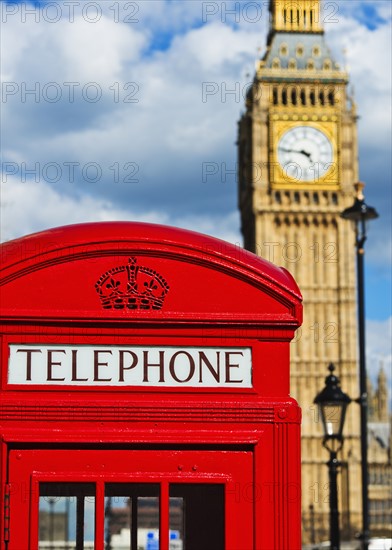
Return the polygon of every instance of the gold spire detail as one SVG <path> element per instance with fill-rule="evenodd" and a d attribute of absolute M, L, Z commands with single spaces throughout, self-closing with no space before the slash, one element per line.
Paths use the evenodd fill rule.
<path fill-rule="evenodd" d="M 321 20 L 320 0 L 271 0 L 272 26 L 272 31 L 279 32 L 279 31 L 294 32 L 323 32 Z"/>

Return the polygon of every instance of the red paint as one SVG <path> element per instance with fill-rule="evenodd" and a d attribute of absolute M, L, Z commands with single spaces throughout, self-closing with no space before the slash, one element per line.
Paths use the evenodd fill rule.
<path fill-rule="evenodd" d="M 6 550 L 37 550 L 38 530 L 38 482 L 46 479 L 76 481 L 83 479 L 96 484 L 96 548 L 102 549 L 104 532 L 102 527 L 104 483 L 117 481 L 148 480 L 161 483 L 162 506 L 161 531 L 168 528 L 167 496 L 171 483 L 207 483 L 219 479 L 225 488 L 225 550 L 300 550 L 300 410 L 289 394 L 289 344 L 302 317 L 301 295 L 292 277 L 284 270 L 227 243 L 202 235 L 172 228 L 138 223 L 94 223 L 55 229 L 6 243 L 1 248 L 0 293 L 2 322 L 1 349 L 1 396 L 0 411 L 2 488 L 7 481 L 11 484 L 10 541 Z M 252 348 L 252 388 L 231 387 L 229 382 L 237 377 L 236 358 L 233 351 L 222 370 L 222 387 L 184 387 L 176 363 L 167 362 L 180 386 L 134 387 L 104 386 L 110 354 L 96 351 L 92 368 L 96 385 L 64 385 L 63 357 L 70 356 L 69 367 L 73 380 L 83 382 L 75 351 L 63 352 L 83 345 L 112 347 L 184 348 L 175 361 L 186 358 L 193 374 L 193 363 L 188 348 L 207 349 Z M 52 385 L 8 385 L 7 374 L 9 344 L 52 346 L 59 351 L 45 354 L 45 372 Z M 28 371 L 38 353 L 22 353 Z M 22 499 L 20 482 L 37 488 Z M 18 522 L 29 513 L 30 526 Z M 104 456 L 113 457 L 102 466 Z"/>

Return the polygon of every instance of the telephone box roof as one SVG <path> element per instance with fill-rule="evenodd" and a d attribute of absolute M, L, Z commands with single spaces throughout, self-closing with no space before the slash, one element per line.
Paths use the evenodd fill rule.
<path fill-rule="evenodd" d="M 177 260 L 184 268 L 184 276 L 191 274 L 195 284 L 217 272 L 226 278 L 216 282 L 215 294 L 223 280 L 225 290 L 228 279 L 238 280 L 264 291 L 273 298 L 284 304 L 295 318 L 300 321 L 302 308 L 301 303 L 301 294 L 292 276 L 285 270 L 239 247 L 218 239 L 192 231 L 148 223 L 132 222 L 96 222 L 58 227 L 10 241 L 1 245 L 1 253 L 2 267 L 0 271 L 0 285 L 7 284 L 20 278 L 44 270 L 48 271 L 55 266 L 66 266 L 73 263 L 90 261 L 90 267 L 98 263 L 98 259 L 114 257 L 119 260 L 137 254 L 139 263 L 150 257 L 160 260 Z M 72 272 L 53 271 L 50 277 L 57 277 L 60 289 L 60 279 L 72 277 Z M 242 292 L 242 288 L 228 285 L 227 290 L 234 301 L 234 295 Z M 41 290 L 51 285 L 51 278 L 41 285 Z M 201 272 L 191 266 L 202 266 L 210 271 Z M 78 277 L 84 277 L 79 266 Z M 31 280 L 31 284 L 35 285 L 37 278 Z M 159 265 L 156 272 L 163 271 Z M 211 285 L 215 284 L 212 276 Z M 251 298 L 244 295 L 244 300 Z"/>

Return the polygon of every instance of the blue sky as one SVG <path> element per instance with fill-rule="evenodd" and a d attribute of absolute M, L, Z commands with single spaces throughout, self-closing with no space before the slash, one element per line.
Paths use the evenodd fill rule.
<path fill-rule="evenodd" d="M 347 0 L 345 3 L 341 2 L 341 8 L 343 12 L 349 12 L 351 16 L 371 30 L 376 30 L 381 25 L 388 24 L 388 17 L 383 15 L 381 11 L 382 7 L 382 1 L 378 0 L 371 2 L 353 2 L 354 6 L 349 6 L 349 1 Z"/>
<path fill-rule="evenodd" d="M 268 23 L 268 2 L 206 2 L 188 0 L 120 2 L 1 2 L 2 30 L 2 196 L 1 237 L 5 240 L 57 225 L 85 221 L 115 219 L 134 219 L 180 226 L 210 234 L 241 244 L 236 185 L 236 132 L 247 86 L 253 77 L 255 62 L 264 52 Z M 366 201 L 379 210 L 381 217 L 371 225 L 367 247 L 367 311 L 370 353 L 390 360 L 391 272 L 391 217 L 390 96 L 391 4 L 388 0 L 366 2 L 347 0 L 324 3 L 323 17 L 327 38 L 337 60 L 348 68 L 358 107 L 359 119 L 360 178 L 366 182 Z M 216 176 L 206 175 L 206 165 L 217 167 Z M 216 94 L 205 96 L 207 85 L 215 88 Z"/>

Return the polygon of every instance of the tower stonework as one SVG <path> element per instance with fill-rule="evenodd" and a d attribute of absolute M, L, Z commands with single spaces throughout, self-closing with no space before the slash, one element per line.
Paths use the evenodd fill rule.
<path fill-rule="evenodd" d="M 239 203 L 245 247 L 259 255 L 288 269 L 298 282 L 304 297 L 304 324 L 292 346 L 291 375 L 291 393 L 298 401 L 303 411 L 302 440 L 302 483 L 303 543 L 316 542 L 329 539 L 329 491 L 326 462 L 329 457 L 321 444 L 322 428 L 313 400 L 324 384 L 328 364 L 334 362 L 344 392 L 355 398 L 358 394 L 355 255 L 354 232 L 350 224 L 340 218 L 340 213 L 354 202 L 354 183 L 358 181 L 357 117 L 355 104 L 348 94 L 348 75 L 334 60 L 325 40 L 319 1 L 307 0 L 278 0 L 270 2 L 271 24 L 265 55 L 258 63 L 254 80 L 246 99 L 246 110 L 239 122 L 238 150 L 239 158 Z M 348 539 L 361 529 L 360 444 L 359 409 L 354 404 L 349 407 L 344 430 L 345 442 L 340 457 L 343 463 L 339 480 L 339 490 L 342 536 Z"/>

